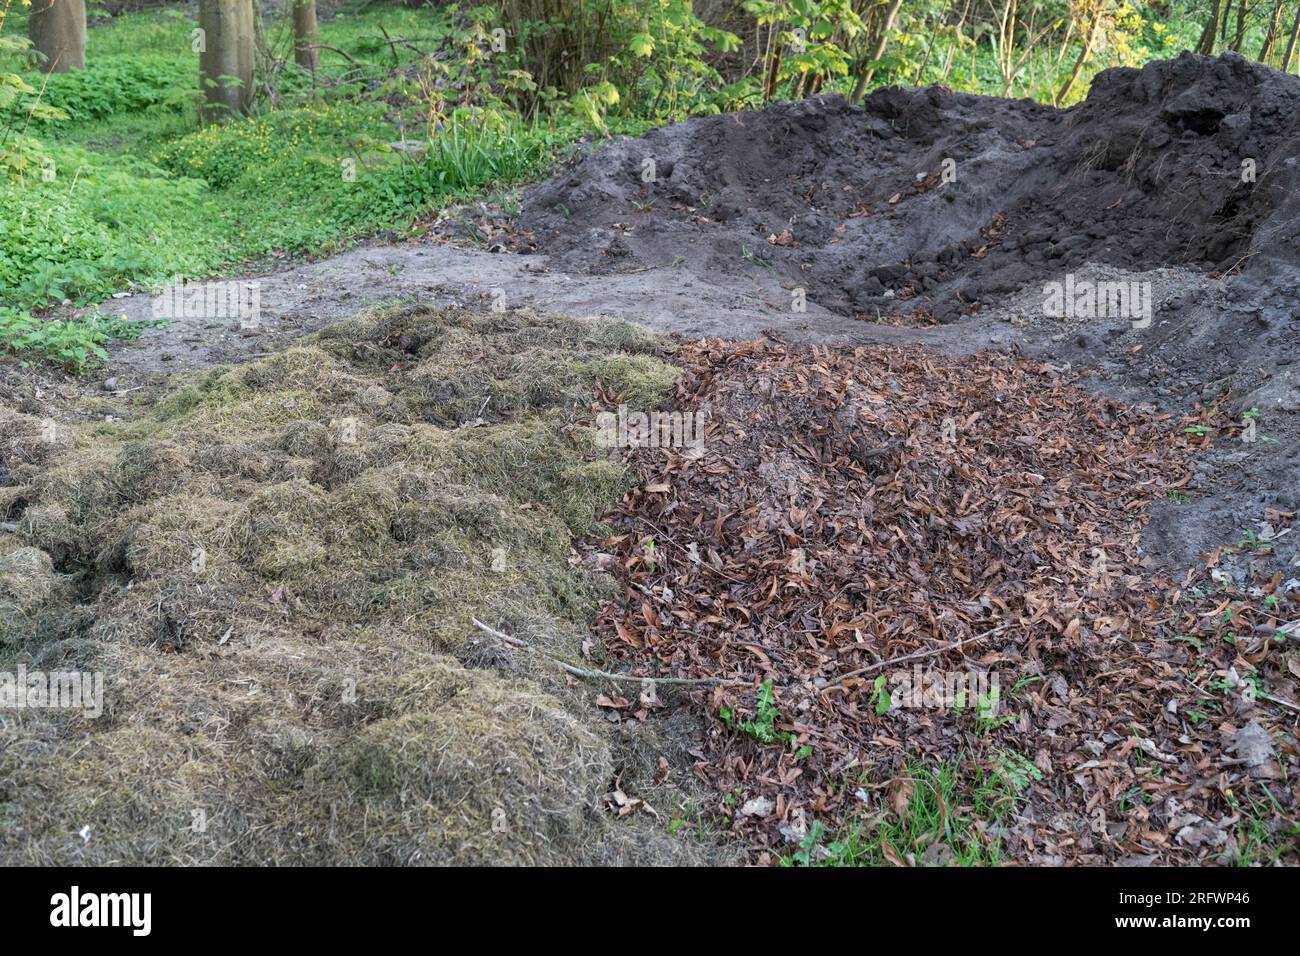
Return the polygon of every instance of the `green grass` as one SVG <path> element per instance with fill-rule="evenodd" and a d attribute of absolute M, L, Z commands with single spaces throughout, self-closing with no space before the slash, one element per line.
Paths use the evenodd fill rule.
<path fill-rule="evenodd" d="M 1261 794 L 1246 794 L 1244 805 L 1235 795 L 1230 795 L 1230 802 L 1240 819 L 1235 828 L 1236 854 L 1230 860 L 1237 866 L 1271 866 L 1284 857 L 1295 853 L 1300 846 L 1300 826 L 1285 822 L 1286 812 L 1266 786 L 1261 783 L 1256 785 Z"/>
<path fill-rule="evenodd" d="M 401 136 L 387 87 L 361 94 L 392 63 L 379 24 L 393 36 L 419 37 L 437 27 L 428 12 L 387 9 L 341 17 L 322 24 L 322 41 L 377 64 L 360 70 L 327 51 L 317 92 L 306 74 L 289 74 L 281 81 L 281 108 L 220 126 L 199 129 L 196 122 L 197 56 L 190 49 L 191 18 L 175 10 L 120 16 L 89 32 L 86 71 L 42 77 L 11 56 L 0 70 L 18 69 L 44 102 L 61 110 L 68 118 L 27 122 L 26 111 L 36 97 L 21 97 L 0 120 L 0 134 L 9 126 L 8 148 L 26 128 L 19 174 L 0 182 L 0 301 L 6 310 L 0 329 L 0 349 L 58 362 L 79 370 L 102 356 L 104 326 L 93 321 L 66 320 L 43 332 L 38 328 L 60 305 L 90 306 L 129 286 L 154 288 L 178 276 L 203 277 L 286 255 L 327 254 L 357 238 L 381 230 L 404 230 L 441 205 L 542 174 L 556 152 L 583 132 L 574 126 L 528 123 L 507 111 L 446 110 L 433 130 L 426 156 L 418 162 L 390 148 Z M 422 139 L 428 134 L 408 112 L 405 138 Z M 21 17 L 10 17 L 6 33 L 25 30 Z M 409 62 L 415 54 L 398 46 L 397 61 Z M 268 24 L 273 43 L 284 28 Z"/>
<path fill-rule="evenodd" d="M 1006 820 L 1020 804 L 1028 787 L 1042 774 L 1022 755 L 1004 751 L 996 753 L 987 766 L 973 767 L 963 760 L 929 764 L 914 759 L 907 762 L 901 778 L 912 787 L 903 812 L 885 811 L 872 815 L 862 814 L 846 823 L 828 842 L 825 826 L 818 820 L 810 828 L 799 849 L 781 862 L 788 866 L 886 866 L 909 860 L 921 865 L 992 866 L 1003 862 L 1001 842 L 994 825 Z"/>

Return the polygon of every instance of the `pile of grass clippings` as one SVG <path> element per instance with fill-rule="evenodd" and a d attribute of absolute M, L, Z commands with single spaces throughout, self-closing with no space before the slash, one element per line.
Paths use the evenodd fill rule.
<path fill-rule="evenodd" d="M 648 814 L 618 825 L 602 805 L 629 758 L 619 732 L 591 704 L 592 688 L 566 678 L 547 655 L 576 661 L 611 579 L 570 561 L 574 536 L 591 532 L 595 514 L 629 487 L 625 469 L 594 444 L 588 422 L 596 392 L 644 405 L 660 401 L 677 372 L 656 357 L 657 341 L 630 326 L 506 314 L 415 310 L 366 313 L 272 357 L 191 380 L 131 421 L 62 429 L 57 446 L 43 439 L 42 420 L 12 412 L 0 421 L 0 670 L 99 671 L 107 684 L 102 717 L 40 710 L 0 711 L 0 858 L 9 863 L 270 864 L 556 863 L 689 860 L 712 851 L 669 834 Z M 474 617 L 527 639 L 541 654 L 486 647 Z"/>

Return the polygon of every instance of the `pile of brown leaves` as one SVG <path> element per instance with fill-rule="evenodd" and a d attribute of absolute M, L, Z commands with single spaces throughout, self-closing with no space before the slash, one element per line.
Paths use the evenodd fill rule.
<path fill-rule="evenodd" d="M 678 408 L 702 411 L 709 422 L 703 450 L 643 448 L 632 453 L 642 479 L 613 516 L 617 534 L 603 544 L 627 587 L 601 614 L 605 645 L 642 673 L 736 681 L 689 694 L 709 714 L 709 732 L 696 753 L 696 775 L 725 796 L 718 806 L 750 845 L 788 854 L 815 819 L 832 829 L 864 814 L 910 759 L 984 761 L 1013 750 L 1041 773 L 1012 822 L 990 834 L 1012 858 L 1037 862 L 1175 859 L 1231 854 L 1236 837 L 1232 784 L 1278 776 L 1278 755 L 1258 746 L 1250 758 L 1231 751 L 1263 703 L 1198 683 L 1229 672 L 1242 647 L 1223 640 L 1223 607 L 1204 606 L 1170 580 L 1144 573 L 1138 542 L 1147 503 L 1186 483 L 1192 451 L 1180 420 L 1085 393 L 1063 370 L 1006 356 L 937 357 L 916 349 L 797 346 L 760 341 L 692 343 L 679 350 Z M 883 695 L 897 673 L 915 670 L 997 674 L 1001 693 L 996 709 L 900 706 Z M 757 692 L 770 679 L 778 713 L 768 742 L 736 729 L 744 721 L 763 723 Z M 1262 614 L 1276 629 L 1285 610 Z"/>

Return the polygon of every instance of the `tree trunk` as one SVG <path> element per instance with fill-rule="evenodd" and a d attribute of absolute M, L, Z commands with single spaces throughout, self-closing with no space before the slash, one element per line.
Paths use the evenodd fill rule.
<path fill-rule="evenodd" d="M 314 74 L 318 66 L 319 52 L 316 48 L 319 41 L 315 0 L 295 0 L 293 7 L 293 27 L 295 47 L 295 63 Z"/>
<path fill-rule="evenodd" d="M 1269 24 L 1265 38 L 1260 50 L 1257 60 L 1262 63 L 1266 63 L 1272 54 L 1278 36 L 1283 9 L 1283 0 L 1275 0 L 1274 7 L 1269 20 Z"/>
<path fill-rule="evenodd" d="M 940 85 L 946 84 L 951 72 L 955 51 L 963 37 L 962 31 L 971 7 L 972 0 L 966 0 L 962 12 L 954 29 L 954 38 L 956 42 L 949 44 L 944 64 L 939 80 Z"/>
<path fill-rule="evenodd" d="M 1298 2 L 1296 16 L 1286 50 L 1282 62 L 1281 69 L 1284 73 L 1289 71 L 1290 64 L 1297 44 L 1297 40 L 1300 35 L 1300 4 Z"/>
<path fill-rule="evenodd" d="M 1077 80 L 1092 50 L 1103 11 L 1102 3 L 1099 1 L 1088 26 L 1087 32 L 1083 39 L 1083 45 L 1071 73 L 1062 86 L 1056 97 L 1054 105 L 1058 106 L 1063 102 Z"/>
<path fill-rule="evenodd" d="M 1210 18 L 1205 25 L 1195 51 L 1201 54 L 1212 55 L 1220 16 L 1221 0 L 1214 0 Z"/>
<path fill-rule="evenodd" d="M 1231 48 L 1233 52 L 1240 53 L 1244 40 L 1247 28 L 1247 21 L 1246 17 L 1248 10 L 1245 0 L 1238 0 L 1237 21 L 1236 30 Z"/>
<path fill-rule="evenodd" d="M 926 20 L 930 30 L 930 34 L 924 55 L 918 67 L 914 80 L 916 86 L 924 85 L 924 74 L 936 44 L 940 32 L 941 18 L 937 16 L 932 23 Z"/>
<path fill-rule="evenodd" d="M 873 51 L 867 62 L 872 62 L 880 59 L 884 54 L 887 47 L 890 33 L 894 27 L 895 21 L 902 4 L 902 0 L 890 0 L 890 2 Z M 874 68 L 864 65 L 850 97 L 850 103 L 855 105 L 860 102 L 874 74 Z"/>
<path fill-rule="evenodd" d="M 204 122 L 219 122 L 234 116 L 246 115 L 251 108 L 254 94 L 253 9 L 251 0 L 199 0 L 199 20 L 206 45 L 200 54 L 200 79 L 205 101 L 201 114 Z"/>
<path fill-rule="evenodd" d="M 86 13 L 84 0 L 33 0 L 29 22 L 29 34 L 34 50 L 41 54 L 37 66 L 43 72 L 65 72 L 75 69 L 83 69 L 85 64 Z"/>

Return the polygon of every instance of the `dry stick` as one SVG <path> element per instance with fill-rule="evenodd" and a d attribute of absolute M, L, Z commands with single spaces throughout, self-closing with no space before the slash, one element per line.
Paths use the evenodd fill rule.
<path fill-rule="evenodd" d="M 1255 694 L 1256 698 L 1263 698 L 1300 714 L 1300 705 L 1286 699 L 1272 695 L 1256 689 Z M 1216 698 L 1184 675 L 1179 675 L 1182 680 L 1200 693 L 1204 700 L 1215 700 Z"/>
<path fill-rule="evenodd" d="M 1300 713 L 1300 705 L 1286 699 L 1256 690 L 1256 696 L 1270 701 L 1294 712 Z"/>
<path fill-rule="evenodd" d="M 323 44 L 315 44 L 310 47 L 311 49 L 322 50 L 327 50 L 341 56 L 354 66 L 359 66 L 358 62 L 351 56 L 343 50 L 334 46 Z"/>
<path fill-rule="evenodd" d="M 577 667 L 552 654 L 493 628 L 472 617 L 472 623 L 481 630 L 509 645 L 537 653 L 545 657 L 567 673 L 583 679 L 601 679 L 619 682 L 645 683 L 651 681 L 658 685 L 697 686 L 750 686 L 752 681 L 717 678 L 705 678 L 695 679 L 628 675 Z"/>
<path fill-rule="evenodd" d="M 689 550 L 681 545 L 675 540 L 662 531 L 658 526 L 644 517 L 636 516 L 639 521 L 653 530 L 661 539 L 689 556 Z M 703 568 L 718 576 L 723 577 L 735 583 L 744 585 L 753 583 L 735 576 L 721 569 L 714 567 L 701 559 L 695 566 Z"/>
<path fill-rule="evenodd" d="M 820 689 L 824 691 L 840 684 L 845 680 L 864 675 L 885 667 L 939 655 L 951 650 L 979 641 L 1015 626 L 1021 622 L 1008 622 L 974 636 L 939 647 L 879 662 L 841 675 Z"/>

